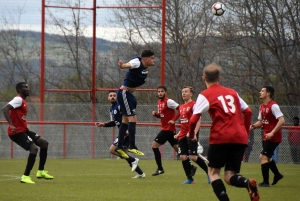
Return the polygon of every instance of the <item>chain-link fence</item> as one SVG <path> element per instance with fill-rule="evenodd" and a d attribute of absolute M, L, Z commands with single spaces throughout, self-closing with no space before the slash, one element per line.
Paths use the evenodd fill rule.
<path fill-rule="evenodd" d="M 51 158 L 87 158 L 91 157 L 100 158 L 112 157 L 108 150 L 114 138 L 117 134 L 117 128 L 101 128 L 95 127 L 91 121 L 91 103 L 45 103 L 44 106 L 45 111 L 43 120 L 49 123 L 45 124 L 36 122 L 29 124 L 30 130 L 42 134 L 50 143 L 48 156 Z M 147 126 L 137 125 L 136 144 L 145 154 L 144 158 L 149 159 L 153 159 L 154 157 L 151 146 L 153 140 L 160 130 L 160 127 L 151 125 Z M 13 157 L 18 158 L 27 157 L 28 154 L 22 148 L 11 142 L 7 134 L 7 123 L 0 123 L 0 158 L 10 158 L 13 152 Z M 257 162 L 262 145 L 262 133 L 260 129 L 256 129 L 253 133 L 253 138 L 250 142 L 249 150 L 245 156 L 247 161 L 252 162 Z M 283 128 L 283 140 L 279 147 L 279 152 L 278 157 L 280 163 L 293 163 L 290 144 L 288 138 L 289 127 Z M 158 107 L 155 105 L 138 105 L 137 109 L 138 123 L 159 123 L 159 119 L 152 116 L 150 113 Z M 299 115 L 300 106 L 280 106 L 281 109 L 285 116 L 286 121 L 285 126 L 293 126 L 292 118 Z M 110 105 L 96 104 L 96 121 L 106 122 L 110 120 L 109 113 L 109 109 Z M 27 121 L 38 121 L 40 113 L 39 111 L 40 103 L 32 102 L 28 103 L 29 109 Z M 208 146 L 209 126 L 201 128 L 199 140 L 204 147 L 204 151 L 203 155 L 206 155 Z M 174 159 L 174 151 L 167 143 L 162 149 L 162 153 L 163 159 Z M 252 122 L 256 122 L 258 111 L 258 106 L 251 106 L 253 113 Z M 211 123 L 208 113 L 202 116 L 202 123 L 207 125 Z M 0 117 L 0 121 L 5 121 L 3 114 L 1 112 Z M 11 144 L 13 144 L 13 149 L 11 148 Z M 1 105 L 7 104 L 2 102 Z M 76 124 L 71 122 L 77 122 Z"/>

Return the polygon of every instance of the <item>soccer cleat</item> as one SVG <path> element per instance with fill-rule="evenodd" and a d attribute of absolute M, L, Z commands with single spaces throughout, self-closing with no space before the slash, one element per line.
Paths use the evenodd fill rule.
<path fill-rule="evenodd" d="M 36 183 L 32 181 L 30 177 L 30 176 L 23 175 L 21 178 L 20 182 L 23 183 L 31 184 L 35 184 Z"/>
<path fill-rule="evenodd" d="M 191 170 L 191 176 L 194 176 L 196 172 L 197 168 L 197 167 L 192 165 Z"/>
<path fill-rule="evenodd" d="M 186 181 L 181 184 L 195 184 L 194 180 L 192 179 L 187 179 Z"/>
<path fill-rule="evenodd" d="M 253 201 L 259 201 L 259 197 L 260 199 L 259 194 L 257 188 L 256 180 L 254 179 L 249 179 L 248 182 L 248 191 L 250 196 L 250 200 Z"/>
<path fill-rule="evenodd" d="M 261 182 L 263 183 L 259 183 L 258 186 L 261 187 L 270 187 L 269 183 L 267 183 Z"/>
<path fill-rule="evenodd" d="M 114 151 L 115 151 L 120 154 L 121 157 L 125 159 L 128 159 L 129 157 L 124 151 L 122 148 L 116 147 Z"/>
<path fill-rule="evenodd" d="M 164 170 L 161 170 L 157 169 L 152 175 L 152 176 L 156 176 L 164 173 Z"/>
<path fill-rule="evenodd" d="M 134 172 L 138 165 L 139 161 L 139 159 L 137 158 L 135 158 L 135 161 L 131 162 L 132 170 L 132 172 Z"/>
<path fill-rule="evenodd" d="M 139 149 L 135 146 L 129 146 L 128 149 L 128 151 L 135 154 L 139 156 L 144 156 L 144 153 L 138 150 Z"/>
<path fill-rule="evenodd" d="M 274 176 L 274 178 L 272 184 L 273 185 L 277 184 L 277 182 L 283 178 L 283 175 L 281 174 L 277 175 L 279 176 Z"/>
<path fill-rule="evenodd" d="M 146 177 L 145 173 L 141 174 L 138 174 L 131 178 L 137 179 L 138 178 L 145 178 Z"/>
<path fill-rule="evenodd" d="M 42 179 L 43 178 L 47 180 L 50 180 L 54 178 L 54 177 L 48 174 L 48 171 L 42 170 L 38 170 L 36 176 L 38 179 Z"/>

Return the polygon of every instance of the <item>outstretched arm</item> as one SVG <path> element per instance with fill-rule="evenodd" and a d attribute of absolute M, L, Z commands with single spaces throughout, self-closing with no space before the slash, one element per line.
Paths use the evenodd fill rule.
<path fill-rule="evenodd" d="M 261 128 L 262 124 L 262 120 L 260 120 L 255 123 L 251 125 L 250 126 L 250 130 L 252 130 L 256 128 Z"/>
<path fill-rule="evenodd" d="M 132 67 L 131 66 L 131 64 L 129 63 L 125 63 L 121 60 L 119 60 L 118 63 L 119 68 L 123 69 L 128 68 Z"/>
<path fill-rule="evenodd" d="M 152 115 L 157 118 L 160 118 L 159 112 L 158 114 L 156 111 L 152 111 Z"/>
<path fill-rule="evenodd" d="M 98 127 L 112 127 L 116 126 L 116 125 L 115 121 L 111 121 L 106 123 L 97 122 L 94 124 Z"/>

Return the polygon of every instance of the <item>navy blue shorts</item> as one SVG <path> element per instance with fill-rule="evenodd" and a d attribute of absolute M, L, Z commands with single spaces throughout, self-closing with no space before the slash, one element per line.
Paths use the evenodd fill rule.
<path fill-rule="evenodd" d="M 123 149 L 128 149 L 129 143 L 129 136 L 125 136 L 123 143 Z M 113 142 L 113 145 L 116 146 L 118 146 L 118 138 L 117 136 Z"/>
<path fill-rule="evenodd" d="M 137 102 L 135 97 L 132 93 L 127 90 L 119 89 L 117 93 L 117 100 L 120 106 L 121 113 L 127 116 L 132 116 L 136 115 L 136 110 Z"/>

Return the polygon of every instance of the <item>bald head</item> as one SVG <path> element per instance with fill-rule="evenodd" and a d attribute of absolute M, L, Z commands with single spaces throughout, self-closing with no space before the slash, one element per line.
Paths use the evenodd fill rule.
<path fill-rule="evenodd" d="M 215 83 L 219 81 L 220 74 L 222 69 L 219 65 L 215 63 L 212 63 L 210 64 L 205 67 L 204 66 L 203 73 L 203 77 L 206 82 L 211 83 Z"/>

